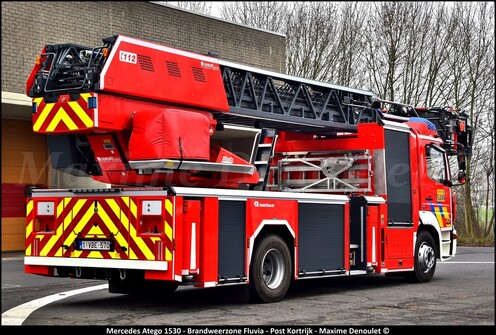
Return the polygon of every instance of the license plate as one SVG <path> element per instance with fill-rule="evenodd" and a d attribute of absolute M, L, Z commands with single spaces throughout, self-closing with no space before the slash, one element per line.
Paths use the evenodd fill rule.
<path fill-rule="evenodd" d="M 106 251 L 110 251 L 111 249 L 111 241 L 105 240 L 81 240 L 80 243 L 80 250 L 89 250 Z"/>

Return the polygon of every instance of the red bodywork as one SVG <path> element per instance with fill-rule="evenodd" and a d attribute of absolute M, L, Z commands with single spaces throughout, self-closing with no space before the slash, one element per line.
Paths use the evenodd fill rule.
<path fill-rule="evenodd" d="M 134 96 L 146 99 L 164 101 L 171 103 L 187 105 L 204 109 L 212 109 L 225 112 L 229 110 L 225 93 L 219 64 L 217 59 L 187 52 L 123 36 L 119 36 L 111 52 L 101 76 L 100 89 L 106 92 L 121 94 L 127 96 Z"/>

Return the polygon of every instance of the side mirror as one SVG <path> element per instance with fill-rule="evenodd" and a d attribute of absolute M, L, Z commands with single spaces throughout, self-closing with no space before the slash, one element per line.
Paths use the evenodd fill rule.
<path fill-rule="evenodd" d="M 466 176 L 466 172 L 464 170 L 460 170 L 458 174 L 458 183 L 452 183 L 451 181 L 451 185 L 448 187 L 457 186 L 461 186 L 465 184 Z"/>
<path fill-rule="evenodd" d="M 453 185 L 452 181 L 450 180 L 443 180 L 442 184 L 443 182 L 443 186 L 444 185 L 448 187 L 452 187 Z"/>

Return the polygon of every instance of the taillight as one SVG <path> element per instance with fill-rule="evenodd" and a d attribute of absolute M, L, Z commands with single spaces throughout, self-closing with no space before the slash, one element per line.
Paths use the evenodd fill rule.
<path fill-rule="evenodd" d="M 140 215 L 138 221 L 138 225 L 137 229 L 139 234 L 164 234 L 164 224 L 163 211 L 164 204 L 163 200 L 143 200 L 141 203 L 141 210 L 139 211 Z"/>
<path fill-rule="evenodd" d="M 55 232 L 55 214 L 56 210 L 54 201 L 40 201 L 36 203 L 36 208 L 33 228 L 35 232 Z"/>

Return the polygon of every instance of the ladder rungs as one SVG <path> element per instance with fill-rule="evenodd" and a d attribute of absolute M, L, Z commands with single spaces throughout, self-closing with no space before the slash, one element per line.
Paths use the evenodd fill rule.
<path fill-rule="evenodd" d="M 312 184 L 320 182 L 321 185 L 326 185 L 326 179 L 283 179 L 282 181 L 282 185 L 285 186 L 298 186 L 303 187 Z M 334 181 L 339 184 L 341 181 L 347 183 L 351 185 L 356 185 L 356 187 L 360 187 L 358 185 L 362 184 L 366 184 L 368 181 L 368 179 L 341 179 Z M 329 181 L 332 182 L 331 178 Z"/>

